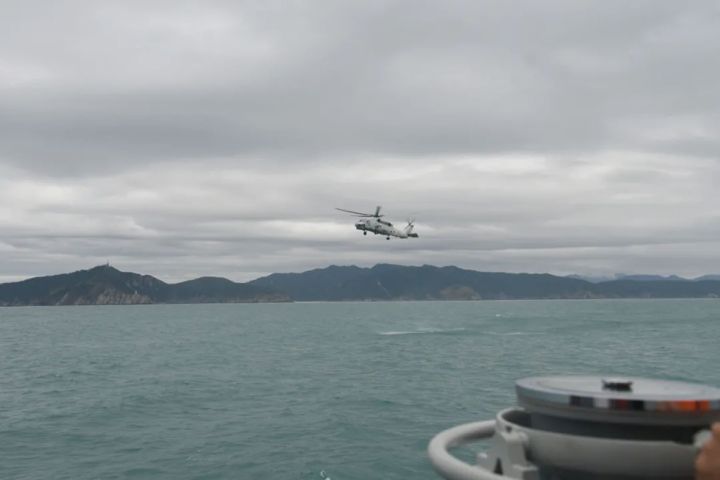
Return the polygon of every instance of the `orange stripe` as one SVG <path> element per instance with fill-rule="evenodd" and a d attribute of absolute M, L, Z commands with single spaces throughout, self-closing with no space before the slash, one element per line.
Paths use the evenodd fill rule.
<path fill-rule="evenodd" d="M 692 401 L 674 401 L 670 402 L 672 410 L 677 411 L 687 412 L 691 412 L 696 410 L 696 403 L 698 402 Z"/>

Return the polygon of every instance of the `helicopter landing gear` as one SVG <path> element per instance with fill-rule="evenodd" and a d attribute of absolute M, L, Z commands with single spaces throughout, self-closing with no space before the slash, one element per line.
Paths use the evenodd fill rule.
<path fill-rule="evenodd" d="M 363 231 L 363 235 L 367 235 L 367 231 Z"/>
<path fill-rule="evenodd" d="M 386 240 L 390 240 L 390 237 L 388 236 L 387 235 Z"/>

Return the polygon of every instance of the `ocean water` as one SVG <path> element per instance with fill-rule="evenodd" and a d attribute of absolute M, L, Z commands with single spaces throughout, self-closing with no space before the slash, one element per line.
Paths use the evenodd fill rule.
<path fill-rule="evenodd" d="M 514 404 L 513 380 L 532 375 L 580 373 L 621 374 L 702 382 L 720 387 L 720 303 L 716 300 L 591 300 L 583 301 L 526 301 L 115 306 L 95 307 L 37 307 L 0 309 L 0 479 L 322 479 L 321 471 L 332 480 L 365 479 L 436 479 L 424 451 L 434 433 L 454 425 L 492 417 L 497 410 Z"/>

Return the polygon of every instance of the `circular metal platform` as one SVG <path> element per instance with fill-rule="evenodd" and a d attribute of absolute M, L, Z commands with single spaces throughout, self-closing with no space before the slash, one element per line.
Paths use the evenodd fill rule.
<path fill-rule="evenodd" d="M 516 381 L 516 391 L 519 404 L 529 412 L 563 418 L 592 421 L 653 425 L 706 425 L 711 421 L 720 418 L 720 389 L 705 385 L 674 381 L 656 380 L 634 377 L 590 376 L 550 376 L 526 378 Z"/>

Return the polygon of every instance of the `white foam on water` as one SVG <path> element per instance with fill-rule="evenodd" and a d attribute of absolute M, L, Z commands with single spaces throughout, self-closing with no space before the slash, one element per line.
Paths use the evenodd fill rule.
<path fill-rule="evenodd" d="M 536 332 L 514 331 L 512 332 L 485 332 L 491 335 L 504 336 L 513 336 L 532 335 L 537 335 L 541 333 Z"/>
<path fill-rule="evenodd" d="M 447 333 L 461 331 L 465 331 L 465 328 L 452 328 L 448 329 L 428 328 L 424 328 L 420 329 L 407 331 L 392 331 L 376 332 L 380 335 L 388 336 L 395 335 L 415 335 L 424 334 Z"/>

